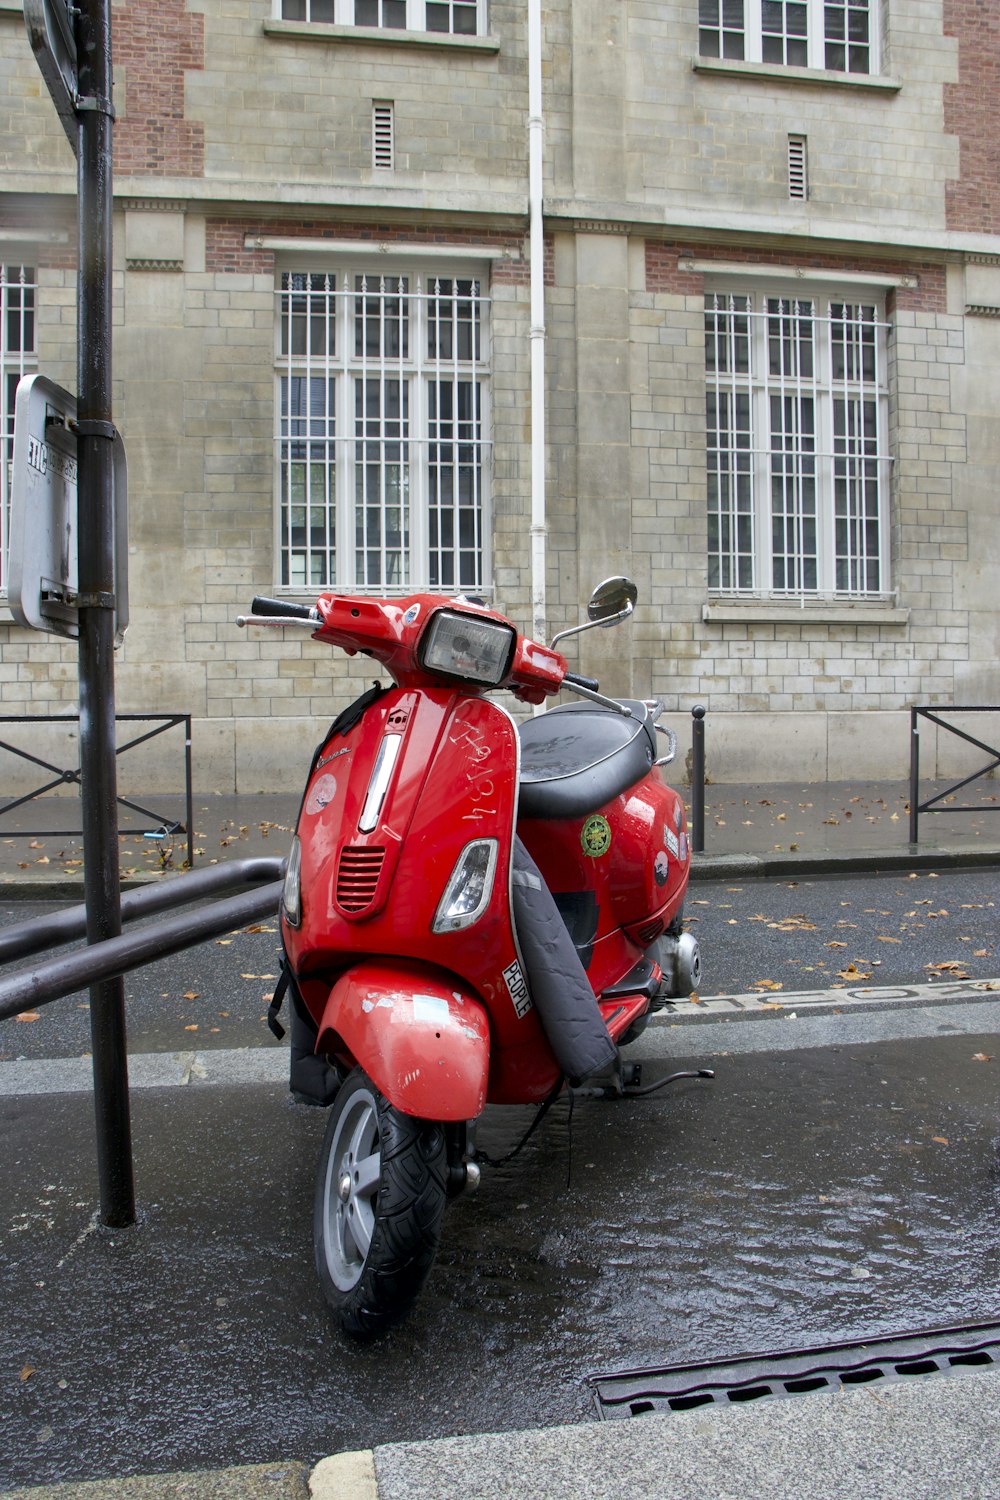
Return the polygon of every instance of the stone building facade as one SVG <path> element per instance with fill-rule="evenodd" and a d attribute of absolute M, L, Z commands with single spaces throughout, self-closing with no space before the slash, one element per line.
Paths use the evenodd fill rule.
<path fill-rule="evenodd" d="M 621 693 L 663 696 L 685 741 L 692 704 L 708 707 L 710 772 L 717 781 L 902 775 L 908 760 L 908 704 L 1000 704 L 996 577 L 997 372 L 1000 368 L 1000 133 L 992 106 L 1000 79 L 1000 13 L 968 0 L 542 0 L 546 422 L 545 614 L 549 634 L 576 620 L 593 582 L 615 571 L 636 577 L 642 604 L 628 627 L 581 638 L 572 663 Z M 257 591 L 308 600 L 324 584 L 347 590 L 476 589 L 526 624 L 532 609 L 527 13 L 523 0 L 126 0 L 113 6 L 115 81 L 115 415 L 129 455 L 131 624 L 116 667 L 120 711 L 192 713 L 198 790 L 282 789 L 318 730 L 368 679 L 364 669 L 301 637 L 245 636 L 233 622 Z M 5 432 L 17 374 L 37 369 L 71 388 L 75 382 L 75 164 L 26 42 L 20 0 L 0 0 L 0 236 Z M 0 713 L 49 714 L 76 704 L 76 649 L 16 625 L 0 601 Z M 148 777 L 168 783 L 173 770 L 150 760 Z"/>

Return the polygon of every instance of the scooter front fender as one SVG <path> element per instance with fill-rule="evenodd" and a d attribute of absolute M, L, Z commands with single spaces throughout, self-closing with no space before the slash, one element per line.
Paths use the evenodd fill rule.
<path fill-rule="evenodd" d="M 456 977 L 417 963 L 365 961 L 341 976 L 329 993 L 319 1028 L 316 1052 L 352 1056 L 394 1108 L 410 1116 L 439 1121 L 462 1121 L 477 1118 L 485 1106 L 490 1055 L 490 1035 L 486 1011 L 476 995 Z"/>

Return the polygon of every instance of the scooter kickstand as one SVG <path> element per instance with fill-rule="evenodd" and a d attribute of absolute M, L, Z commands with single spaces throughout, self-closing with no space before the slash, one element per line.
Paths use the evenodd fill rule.
<path fill-rule="evenodd" d="M 638 1079 L 634 1086 L 625 1087 L 625 1097 L 641 1097 L 649 1095 L 663 1088 L 672 1083 L 685 1079 L 714 1079 L 715 1074 L 714 1070 L 705 1068 L 690 1070 L 683 1070 L 674 1073 L 645 1086 L 638 1086 Z"/>
<path fill-rule="evenodd" d="M 623 1064 L 619 1052 L 608 1067 L 597 1074 L 591 1076 L 583 1086 L 572 1088 L 571 1092 L 575 1098 L 592 1098 L 615 1099 L 626 1097 L 640 1085 L 642 1065 L 638 1063 Z"/>

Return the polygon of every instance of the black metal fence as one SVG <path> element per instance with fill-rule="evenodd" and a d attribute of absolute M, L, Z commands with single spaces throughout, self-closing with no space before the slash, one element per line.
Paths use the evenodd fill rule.
<path fill-rule="evenodd" d="M 919 817 L 926 813 L 955 812 L 1000 812 L 1000 804 L 967 803 L 957 804 L 952 799 L 960 791 L 974 782 L 991 774 L 1000 764 L 1000 749 L 945 720 L 942 715 L 972 715 L 998 713 L 1000 709 L 994 706 L 951 706 L 946 707 L 912 706 L 910 712 L 910 783 L 909 842 L 915 845 L 918 841 Z M 921 802 L 919 789 L 920 777 L 920 720 L 925 720 L 988 755 L 991 759 L 981 767 Z"/>
<path fill-rule="evenodd" d="M 194 847 L 191 743 L 191 716 L 187 714 L 116 714 L 115 724 L 148 724 L 156 726 L 117 745 L 115 756 L 119 758 L 172 729 L 182 728 L 184 733 L 184 762 L 185 818 L 182 822 L 170 816 L 164 816 L 121 795 L 116 798 L 119 807 L 128 809 L 148 821 L 149 828 L 138 826 L 118 827 L 119 837 L 142 834 L 152 837 L 187 834 L 187 865 L 193 865 Z M 39 772 L 50 773 L 50 779 L 25 793 L 0 804 L 0 817 L 68 786 L 80 786 L 81 772 L 79 761 L 73 766 L 61 767 L 43 756 L 0 738 L 0 750 L 38 768 Z M 0 715 L 0 725 L 79 725 L 79 715 Z M 80 828 L 4 828 L 7 837 L 81 837 L 82 819 Z"/>

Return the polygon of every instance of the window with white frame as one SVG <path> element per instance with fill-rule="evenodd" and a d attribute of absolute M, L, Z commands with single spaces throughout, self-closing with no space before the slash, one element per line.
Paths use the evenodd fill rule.
<path fill-rule="evenodd" d="M 456 35 L 477 36 L 485 33 L 486 0 L 280 0 L 280 17 L 286 20 L 399 30 L 423 31 Z"/>
<path fill-rule="evenodd" d="M 878 73 L 876 38 L 876 0 L 699 0 L 699 51 L 701 56 L 835 71 L 856 74 Z"/>
<path fill-rule="evenodd" d="M 476 591 L 487 580 L 488 299 L 476 275 L 409 270 L 391 273 L 353 269 L 349 271 L 283 271 L 278 282 L 276 430 L 278 581 L 282 586 L 306 590 L 327 587 L 407 591 L 419 587 Z"/>
<path fill-rule="evenodd" d="M 32 372 L 36 366 L 36 286 L 34 268 L 19 264 L 0 264 L 0 424 L 3 441 L 3 462 L 0 468 L 0 592 L 6 592 L 8 583 L 8 559 L 10 504 L 14 434 L 15 396 L 18 382 L 24 374 Z"/>
<path fill-rule="evenodd" d="M 867 296 L 764 292 L 710 292 L 706 298 L 708 582 L 712 592 L 764 596 L 873 597 L 889 590 L 888 521 L 891 464 L 887 449 L 886 325 L 879 302 Z"/>

